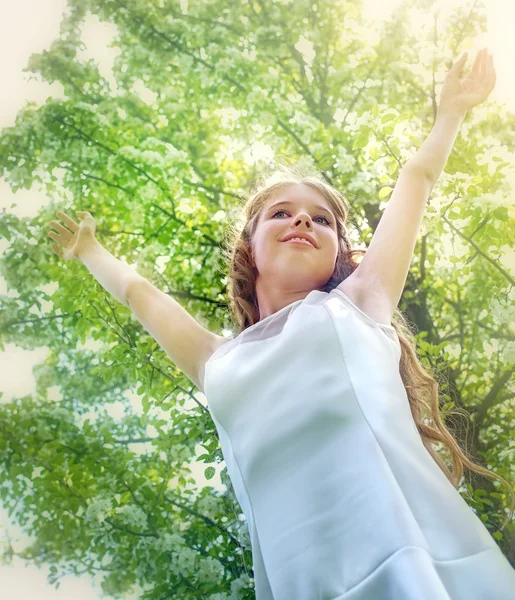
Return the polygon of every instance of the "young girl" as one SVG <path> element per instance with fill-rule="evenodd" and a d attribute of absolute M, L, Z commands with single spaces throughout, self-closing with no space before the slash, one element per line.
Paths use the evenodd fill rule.
<path fill-rule="evenodd" d="M 126 304 L 177 365 L 205 393 L 237 499 L 247 519 L 251 539 L 257 600 L 514 600 L 515 572 L 486 528 L 457 491 L 465 465 L 479 473 L 505 480 L 469 460 L 439 417 L 438 385 L 417 359 L 415 339 L 397 306 L 410 264 L 425 203 L 452 147 L 452 140 L 466 111 L 488 93 L 495 79 L 488 56 L 480 52 L 470 78 L 459 84 L 462 58 L 447 76 L 435 129 L 415 158 L 407 162 L 367 252 L 352 249 L 346 226 L 348 211 L 343 195 L 319 177 L 278 170 L 248 200 L 241 229 L 236 229 L 229 251 L 229 300 L 239 333 L 230 340 L 206 330 L 177 303 L 108 252 L 95 238 L 95 221 L 88 212 L 78 213 L 79 224 L 60 211 L 61 224 L 53 220 L 54 251 L 64 258 L 81 260 L 107 291 Z M 430 443 L 441 442 L 448 446 L 454 468 L 452 474 Z"/>

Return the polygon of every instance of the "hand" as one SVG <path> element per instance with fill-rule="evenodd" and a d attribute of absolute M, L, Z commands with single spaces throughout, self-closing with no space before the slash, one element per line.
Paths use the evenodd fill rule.
<path fill-rule="evenodd" d="M 75 213 L 82 219 L 79 225 L 66 214 L 61 211 L 57 211 L 57 215 L 63 222 L 67 226 L 65 227 L 57 221 L 51 221 L 50 226 L 56 231 L 49 231 L 48 236 L 59 243 L 62 249 L 56 243 L 52 244 L 52 250 L 60 257 L 67 260 L 78 260 L 80 252 L 84 246 L 95 234 L 96 226 L 96 222 L 89 212 L 83 211 Z"/>
<path fill-rule="evenodd" d="M 487 53 L 487 47 L 478 52 L 475 62 L 471 71 L 462 82 L 460 78 L 467 59 L 466 51 L 446 75 L 440 97 L 440 102 L 437 113 L 446 112 L 453 112 L 465 115 L 466 112 L 476 105 L 482 103 L 494 89 L 496 80 L 496 73 L 493 64 L 493 56 Z"/>

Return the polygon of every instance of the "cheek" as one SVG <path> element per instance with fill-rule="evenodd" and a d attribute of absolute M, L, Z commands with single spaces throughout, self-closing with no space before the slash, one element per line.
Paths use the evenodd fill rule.
<path fill-rule="evenodd" d="M 262 246 L 273 244 L 279 237 L 284 226 L 281 228 L 281 224 L 275 221 L 269 221 L 262 224 L 260 228 L 256 233 L 255 237 L 256 243 Z"/>

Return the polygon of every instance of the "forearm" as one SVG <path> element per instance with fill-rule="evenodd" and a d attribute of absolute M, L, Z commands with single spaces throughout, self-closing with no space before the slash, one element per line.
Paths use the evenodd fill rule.
<path fill-rule="evenodd" d="M 128 283 L 138 278 L 144 279 L 137 272 L 125 263 L 118 259 L 100 244 L 96 238 L 90 237 L 84 245 L 79 254 L 79 258 L 101 285 L 111 294 L 122 303 L 128 306 L 127 295 L 127 289 Z"/>
<path fill-rule="evenodd" d="M 409 165 L 423 168 L 427 173 L 430 180 L 434 186 L 444 168 L 451 152 L 460 127 L 465 115 L 460 113 L 449 113 L 443 112 L 438 115 L 432 130 L 429 135 L 415 155 L 406 162 L 405 167 Z"/>

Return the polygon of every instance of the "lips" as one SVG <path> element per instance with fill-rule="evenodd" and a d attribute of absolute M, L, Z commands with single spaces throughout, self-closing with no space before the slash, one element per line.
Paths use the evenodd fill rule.
<path fill-rule="evenodd" d="M 310 235 L 306 234 L 294 233 L 290 233 L 281 240 L 282 242 L 286 242 L 291 239 L 296 237 L 307 240 L 313 247 L 317 248 L 317 246 L 315 242 Z"/>
<path fill-rule="evenodd" d="M 282 243 L 299 244 L 304 246 L 313 247 L 311 243 L 308 241 L 304 239 L 300 239 L 296 238 L 295 239 L 291 239 L 287 240 L 284 242 Z"/>

